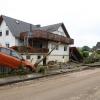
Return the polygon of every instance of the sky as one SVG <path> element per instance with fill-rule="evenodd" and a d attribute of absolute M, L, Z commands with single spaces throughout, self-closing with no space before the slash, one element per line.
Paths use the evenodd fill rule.
<path fill-rule="evenodd" d="M 58 23 L 63 22 L 69 34 L 74 40 L 74 46 L 79 47 L 85 46 L 86 45 L 90 47 L 95 46 L 98 41 L 100 41 L 100 0 L 0 0 L 0 14 L 4 15 L 21 20 L 27 22 L 34 24 L 41 24 L 41 26 L 45 26 L 47 25 L 54 24 Z"/>

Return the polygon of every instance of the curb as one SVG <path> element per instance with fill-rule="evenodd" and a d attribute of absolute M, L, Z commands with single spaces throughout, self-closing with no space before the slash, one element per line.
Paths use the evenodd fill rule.
<path fill-rule="evenodd" d="M 25 79 L 25 78 L 17 80 L 14 80 L 6 82 L 0 83 L 0 86 L 10 85 L 16 83 L 22 82 L 29 81 L 42 78 L 47 77 L 54 76 L 62 74 L 67 74 L 68 73 L 81 71 L 91 69 L 94 67 L 91 68 L 87 66 L 88 67 L 85 67 L 81 69 L 77 68 L 79 69 L 76 69 L 65 71 L 56 72 L 51 74 L 42 75 L 34 77 L 28 78 Z"/>

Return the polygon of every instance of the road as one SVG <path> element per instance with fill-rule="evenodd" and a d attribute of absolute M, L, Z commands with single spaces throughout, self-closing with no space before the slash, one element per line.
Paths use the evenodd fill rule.
<path fill-rule="evenodd" d="M 0 87 L 0 100 L 100 100 L 100 68 L 96 68 L 96 69 L 80 71 L 81 72 L 76 72 L 68 74 L 61 75 L 55 76 L 49 78 L 45 78 L 37 80 L 35 80 L 23 83 L 19 83 L 14 85 L 8 86 Z"/>

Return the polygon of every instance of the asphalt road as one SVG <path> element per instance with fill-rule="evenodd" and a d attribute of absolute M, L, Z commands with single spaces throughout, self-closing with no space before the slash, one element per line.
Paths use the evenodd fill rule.
<path fill-rule="evenodd" d="M 0 100 L 100 100 L 100 68 L 95 68 L 97 69 L 87 70 L 86 70 L 79 72 L 72 73 L 64 75 L 60 75 L 48 78 L 45 78 L 37 80 L 31 81 L 32 82 L 19 83 L 15 85 L 0 87 Z"/>

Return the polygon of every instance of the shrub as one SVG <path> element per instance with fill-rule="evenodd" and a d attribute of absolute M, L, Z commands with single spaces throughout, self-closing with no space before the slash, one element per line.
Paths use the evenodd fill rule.
<path fill-rule="evenodd" d="M 85 59 L 84 62 L 85 64 L 94 63 L 95 61 L 95 59 L 91 57 L 89 57 Z"/>
<path fill-rule="evenodd" d="M 46 67 L 42 66 L 39 67 L 37 72 L 44 74 L 46 73 Z"/>
<path fill-rule="evenodd" d="M 89 57 L 89 52 L 87 51 L 83 51 L 82 54 L 83 57 L 85 58 Z"/>
<path fill-rule="evenodd" d="M 100 54 L 100 50 L 99 50 L 95 52 L 98 54 Z"/>

